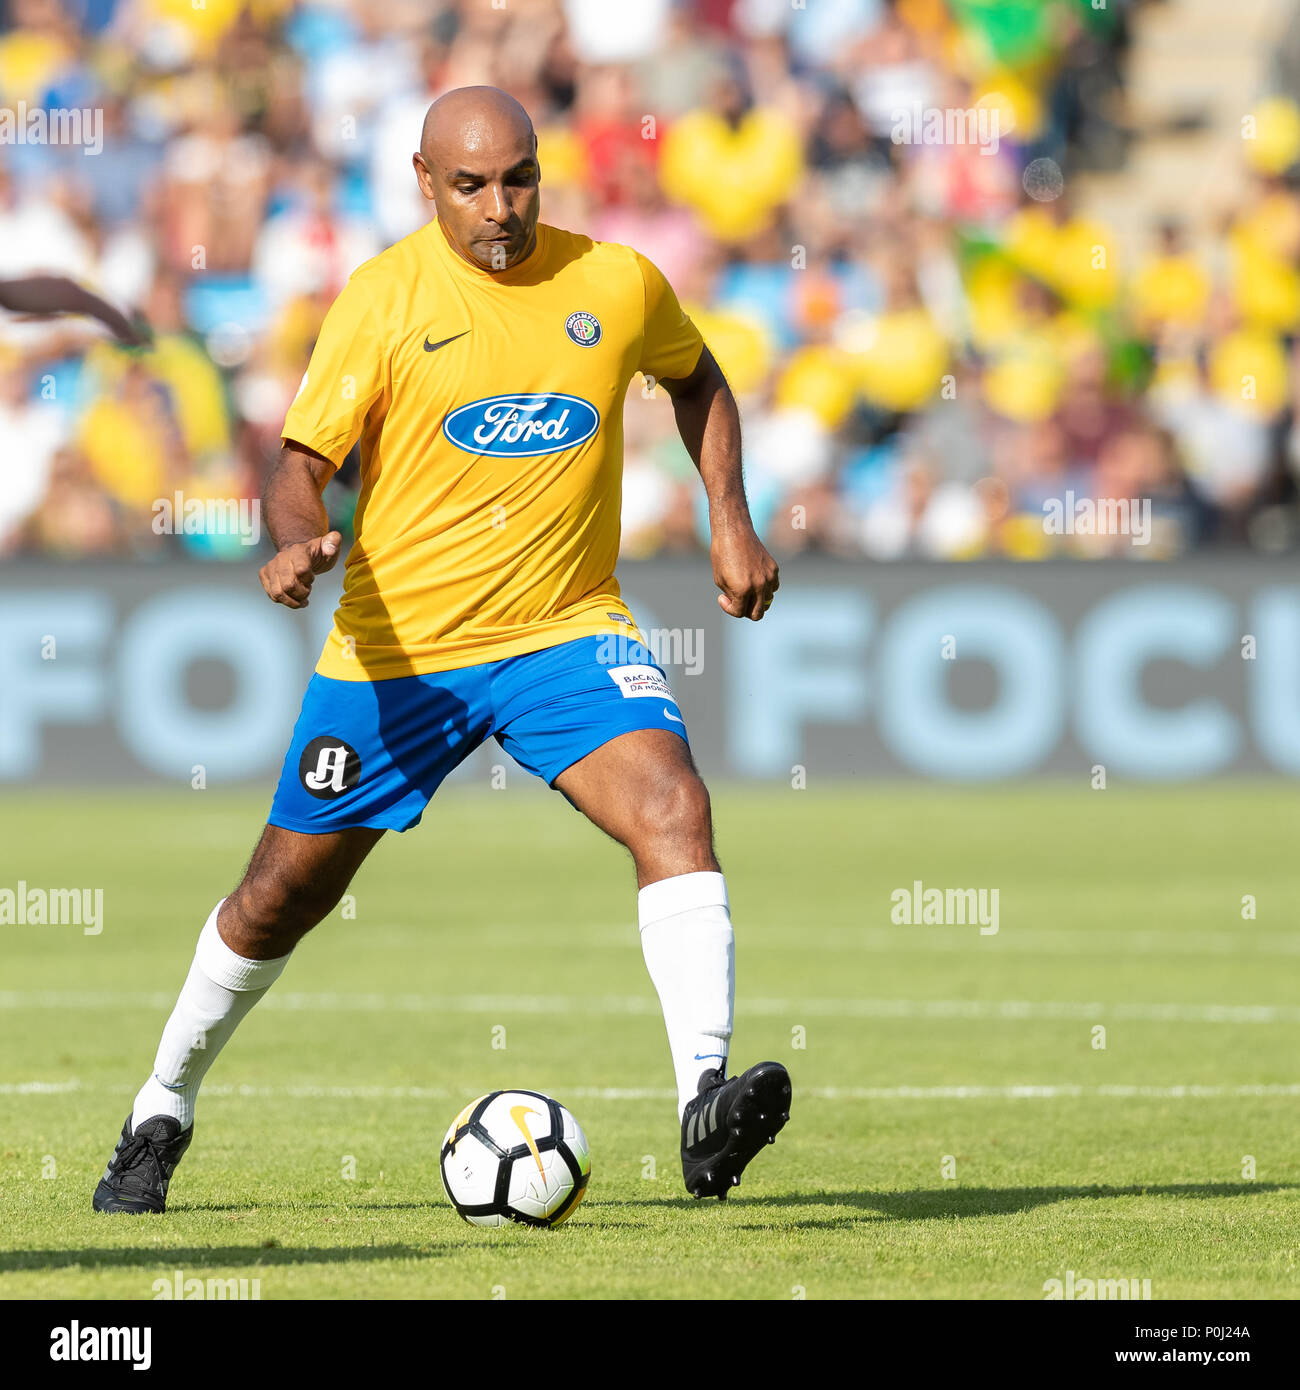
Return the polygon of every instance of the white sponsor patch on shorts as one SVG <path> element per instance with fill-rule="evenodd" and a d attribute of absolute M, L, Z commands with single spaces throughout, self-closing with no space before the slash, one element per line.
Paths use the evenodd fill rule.
<path fill-rule="evenodd" d="M 619 688 L 624 698 L 646 697 L 676 702 L 666 679 L 656 668 L 648 665 L 624 665 L 608 669 L 608 674 Z"/>

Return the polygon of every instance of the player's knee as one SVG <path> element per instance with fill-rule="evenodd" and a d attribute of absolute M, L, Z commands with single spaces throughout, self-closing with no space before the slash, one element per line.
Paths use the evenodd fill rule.
<path fill-rule="evenodd" d="M 681 849 L 709 850 L 712 842 L 711 806 L 707 788 L 699 777 L 693 775 L 674 778 L 645 800 L 641 829 L 645 839 Z"/>
<path fill-rule="evenodd" d="M 234 911 L 246 944 L 273 949 L 283 945 L 287 951 L 303 935 L 319 923 L 337 904 L 342 890 L 318 879 L 303 878 L 288 870 L 277 868 L 249 873 L 232 895 Z"/>

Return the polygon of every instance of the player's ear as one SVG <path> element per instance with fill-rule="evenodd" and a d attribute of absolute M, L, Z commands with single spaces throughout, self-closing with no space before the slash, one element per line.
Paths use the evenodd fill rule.
<path fill-rule="evenodd" d="M 412 163 L 420 190 L 423 197 L 428 200 L 434 200 L 434 192 L 432 175 L 421 153 L 418 151 L 412 154 Z"/>

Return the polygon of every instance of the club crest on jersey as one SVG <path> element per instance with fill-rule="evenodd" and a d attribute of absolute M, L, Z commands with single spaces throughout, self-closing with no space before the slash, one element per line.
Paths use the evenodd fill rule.
<path fill-rule="evenodd" d="M 495 457 L 522 457 L 565 451 L 585 441 L 597 431 L 600 418 L 597 409 L 581 397 L 551 392 L 497 395 L 464 405 L 449 413 L 443 421 L 443 433 L 452 444 L 466 452 Z"/>
<path fill-rule="evenodd" d="M 299 776 L 304 789 L 311 795 L 319 799 L 333 799 L 342 795 L 356 785 L 360 777 L 361 761 L 355 749 L 341 739 L 331 736 L 314 738 L 305 748 L 299 761 Z"/>
<path fill-rule="evenodd" d="M 569 316 L 565 324 L 567 336 L 579 346 L 588 347 L 594 346 L 601 340 L 602 332 L 599 320 L 592 314 L 586 311 L 576 311 Z"/>

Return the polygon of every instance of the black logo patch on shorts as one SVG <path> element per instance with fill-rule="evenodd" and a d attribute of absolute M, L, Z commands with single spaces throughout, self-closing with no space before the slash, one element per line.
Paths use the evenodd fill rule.
<path fill-rule="evenodd" d="M 361 761 L 358 753 L 346 742 L 334 736 L 322 736 L 312 740 L 303 751 L 299 764 L 300 783 L 309 794 L 319 799 L 335 799 L 354 787 L 360 779 Z"/>

